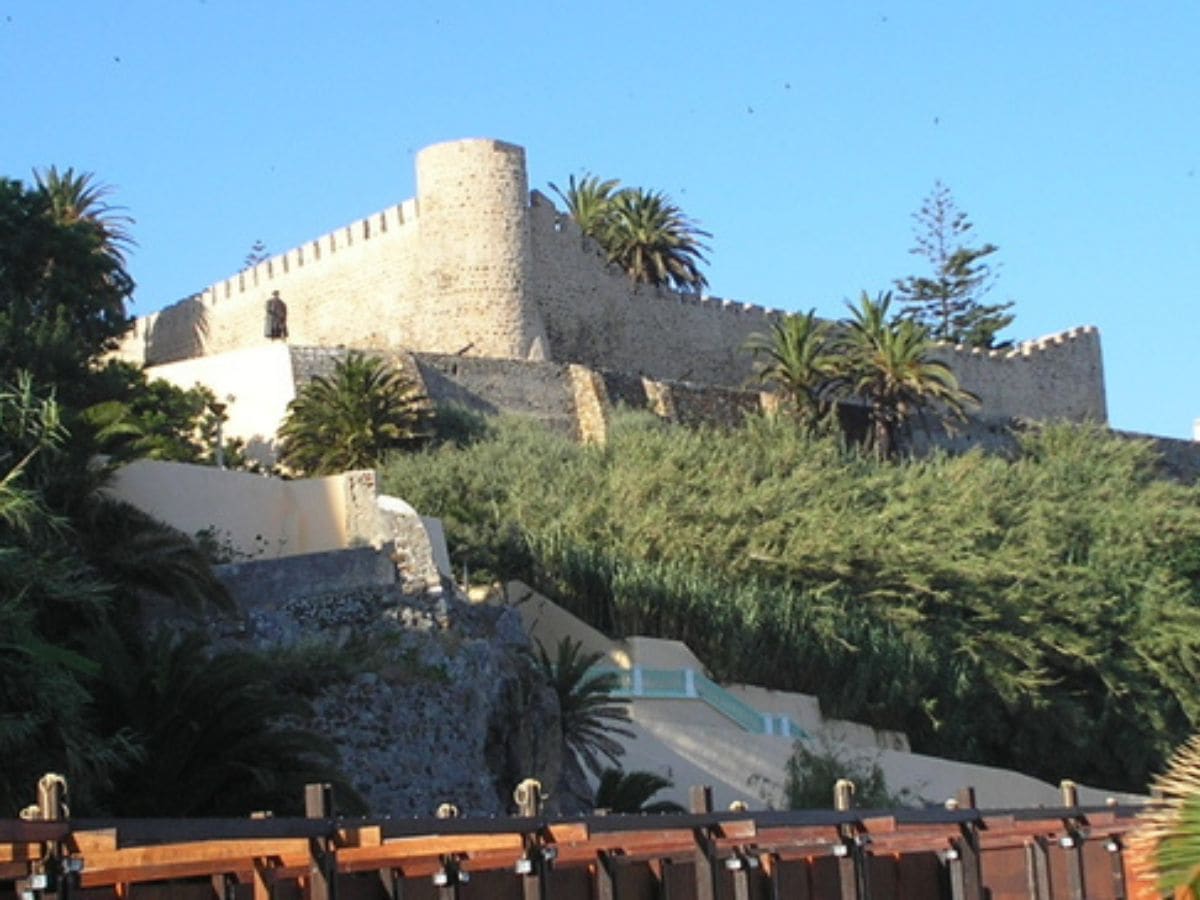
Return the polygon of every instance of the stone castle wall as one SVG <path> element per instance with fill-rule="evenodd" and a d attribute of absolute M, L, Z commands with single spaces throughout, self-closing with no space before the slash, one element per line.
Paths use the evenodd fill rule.
<path fill-rule="evenodd" d="M 574 221 L 558 211 L 547 197 L 534 191 L 530 211 L 533 260 L 533 300 L 542 317 L 553 358 L 661 379 L 741 386 L 753 376 L 751 357 L 740 349 L 752 333 L 767 331 L 772 321 L 783 313 L 754 305 L 678 293 L 667 289 L 633 284 L 626 274 L 608 265 L 598 245 L 584 236 Z"/>
<path fill-rule="evenodd" d="M 961 386 L 980 397 L 980 415 L 989 419 L 1020 418 L 1039 421 L 1059 420 L 1107 422 L 1107 411 L 1099 331 L 1095 327 L 1086 326 L 1022 343 L 1011 349 L 991 351 L 942 346 L 934 354 L 952 368 Z"/>
<path fill-rule="evenodd" d="M 303 345 L 386 347 L 402 343 L 407 333 L 426 330 L 425 323 L 417 321 L 416 234 L 416 201 L 410 200 L 358 221 L 247 269 L 159 312 L 139 319 L 118 350 L 122 356 L 155 365 L 270 344 L 264 333 L 264 305 L 276 289 L 288 306 L 289 341 Z"/>
<path fill-rule="evenodd" d="M 751 334 L 766 331 L 782 311 L 632 284 L 543 194 L 528 191 L 524 150 L 495 140 L 467 140 L 422 149 L 416 160 L 418 196 L 259 264 L 138 322 L 121 347 L 122 356 L 153 365 L 270 344 L 264 333 L 264 302 L 277 289 L 288 307 L 289 344 L 407 351 L 486 358 L 570 363 L 657 380 L 744 387 L 752 377 L 752 358 L 741 349 Z M 978 352 L 946 347 L 939 351 L 967 388 L 980 396 L 984 418 L 1107 420 L 1099 337 L 1094 328 L 1083 328 L 1020 345 L 1013 351 Z"/>

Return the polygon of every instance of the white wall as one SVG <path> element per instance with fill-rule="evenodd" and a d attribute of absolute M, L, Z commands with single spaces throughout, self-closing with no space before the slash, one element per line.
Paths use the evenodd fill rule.
<path fill-rule="evenodd" d="M 267 464 L 273 463 L 275 434 L 286 416 L 288 404 L 296 397 L 290 351 L 286 344 L 279 342 L 149 367 L 146 372 L 150 379 L 161 379 L 186 390 L 199 383 L 211 389 L 218 400 L 227 404 L 224 433 L 225 439 L 240 438 L 245 442 L 249 457 Z"/>
<path fill-rule="evenodd" d="M 354 472 L 323 478 L 287 481 L 247 473 L 187 464 L 141 460 L 119 469 L 108 489 L 110 493 L 189 535 L 211 528 L 219 545 L 229 548 L 239 560 L 267 559 L 339 549 L 377 541 L 378 512 L 374 507 L 374 472 Z"/>

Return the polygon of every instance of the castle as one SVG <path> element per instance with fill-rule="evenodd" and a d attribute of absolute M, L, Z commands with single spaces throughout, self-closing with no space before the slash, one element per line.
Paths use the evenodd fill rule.
<path fill-rule="evenodd" d="M 524 149 L 501 141 L 474 138 L 424 148 L 416 158 L 417 196 L 276 256 L 138 321 L 121 343 L 119 355 L 150 366 L 151 373 L 186 387 L 201 381 L 229 404 L 228 434 L 256 443 L 265 454 L 297 383 L 339 348 L 365 349 L 397 357 L 422 378 L 433 399 L 465 399 L 482 408 L 506 409 L 572 420 L 584 437 L 606 405 L 620 399 L 679 419 L 721 417 L 723 407 L 758 403 L 751 390 L 752 360 L 742 347 L 752 334 L 766 331 L 782 311 L 640 285 L 608 265 L 601 250 L 541 192 L 529 190 Z M 1100 339 L 1094 327 L 1082 327 L 997 352 L 943 346 L 937 352 L 981 402 L 977 422 L 1002 423 L 1013 419 L 1107 421 Z M 287 305 L 287 345 L 264 335 L 264 306 L 275 291 Z"/>

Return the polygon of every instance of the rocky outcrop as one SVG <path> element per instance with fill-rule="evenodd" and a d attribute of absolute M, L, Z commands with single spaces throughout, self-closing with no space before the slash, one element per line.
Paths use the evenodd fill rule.
<path fill-rule="evenodd" d="M 547 811 L 578 811 L 568 792 L 557 790 L 563 771 L 563 749 L 557 698 L 542 677 L 517 613 L 510 608 L 469 604 L 448 585 L 412 595 L 397 584 L 245 605 L 237 628 L 222 627 L 221 643 L 280 653 L 303 668 L 306 657 L 312 661 L 311 717 L 305 724 L 332 740 L 339 750 L 342 769 L 376 815 L 429 816 L 444 802 L 454 803 L 464 815 L 496 815 L 512 809 L 512 788 L 523 778 L 535 777 L 548 789 Z"/>

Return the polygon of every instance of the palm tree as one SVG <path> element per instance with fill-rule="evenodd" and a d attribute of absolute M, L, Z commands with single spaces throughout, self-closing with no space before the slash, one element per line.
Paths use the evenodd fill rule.
<path fill-rule="evenodd" d="M 539 641 L 539 660 L 545 678 L 558 697 L 564 743 L 580 764 L 598 777 L 603 771 L 602 758 L 615 765 L 625 749 L 612 735 L 634 737 L 633 732 L 621 725 L 630 721 L 626 705 L 610 696 L 618 685 L 617 674 L 609 672 L 590 672 L 602 657 L 601 653 L 583 653 L 581 643 L 565 635 L 557 646 L 555 658 L 551 659 L 544 646 Z"/>
<path fill-rule="evenodd" d="M 1157 880 L 1157 891 L 1168 895 L 1194 897 L 1200 894 L 1200 735 L 1196 735 L 1174 752 L 1165 773 L 1156 778 L 1152 786 L 1154 799 L 1140 816 L 1142 823 L 1134 833 L 1130 842 L 1134 859 L 1150 869 L 1144 874 Z"/>
<path fill-rule="evenodd" d="M 619 181 L 615 179 L 602 180 L 596 176 L 586 174 L 577 181 L 574 175 L 569 176 L 568 186 L 565 192 L 551 181 L 550 186 L 564 203 L 570 216 L 579 226 L 584 235 L 594 239 L 604 245 L 604 236 L 609 226 L 611 217 L 611 200 L 619 185 Z"/>
<path fill-rule="evenodd" d="M 894 455 L 897 436 L 912 418 L 932 408 L 943 421 L 964 418 L 966 406 L 978 403 L 978 398 L 960 387 L 954 374 L 946 364 L 930 357 L 933 343 L 924 327 L 909 319 L 889 318 L 891 293 L 880 294 L 874 302 L 864 291 L 857 307 L 847 303 L 852 315 L 842 323 L 845 329 L 838 343 L 842 355 L 838 365 L 845 390 L 865 401 L 869 409 L 874 449 L 880 459 Z"/>
<path fill-rule="evenodd" d="M 376 467 L 389 450 L 416 447 L 428 436 L 429 404 L 412 379 L 389 367 L 381 360 L 354 352 L 337 363 L 329 377 L 319 376 L 304 386 L 289 406 L 287 419 L 279 430 L 279 462 L 293 471 L 307 475 L 325 475 L 354 469 Z"/>
<path fill-rule="evenodd" d="M 670 814 L 687 812 L 682 806 L 671 801 L 652 801 L 653 796 L 662 790 L 672 788 L 674 783 L 669 779 L 652 772 L 642 771 L 625 772 L 617 768 L 607 768 L 601 775 L 595 794 L 594 807 L 615 813 L 636 814 Z"/>
<path fill-rule="evenodd" d="M 213 654 L 202 634 L 194 633 L 181 637 L 164 631 L 143 642 L 108 634 L 104 644 L 105 677 L 101 705 L 113 724 L 129 731 L 140 750 L 139 758 L 116 779 L 110 805 L 114 814 L 130 816 L 201 816 L 244 815 L 256 808 L 298 814 L 306 782 L 333 782 L 345 808 L 360 811 L 365 806 L 336 768 L 338 752 L 330 742 L 296 723 L 310 711 L 303 699 L 277 690 L 264 658 L 238 650 Z"/>
<path fill-rule="evenodd" d="M 123 741 L 99 733 L 89 712 L 98 665 L 86 656 L 86 637 L 94 628 L 107 603 L 107 588 L 80 558 L 78 547 L 70 540 L 68 524 L 47 506 L 40 492 L 28 483 L 32 465 L 66 439 L 55 400 L 38 398 L 29 375 L 22 373 L 15 386 L 0 386 L 0 760 L 0 817 L 12 815 L 28 800 L 36 778 L 49 769 L 68 772 L 84 804 L 89 800 L 89 785 L 108 776 L 112 766 L 123 760 Z"/>
<path fill-rule="evenodd" d="M 707 280 L 699 270 L 698 263 L 707 262 L 703 252 L 709 248 L 700 239 L 711 237 L 710 233 L 701 229 L 661 192 L 638 188 L 621 190 L 612 199 L 611 219 L 604 242 L 609 258 L 627 272 L 634 282 L 655 285 L 668 285 L 684 293 L 697 293 L 707 286 Z"/>
<path fill-rule="evenodd" d="M 34 173 L 38 187 L 49 197 L 56 220 L 61 224 L 68 225 L 81 221 L 86 222 L 95 227 L 100 239 L 100 249 L 124 264 L 124 250 L 136 244 L 128 230 L 128 226 L 133 224 L 133 219 L 121 211 L 125 208 L 110 204 L 107 199 L 112 193 L 112 187 L 95 182 L 93 173 L 76 173 L 72 167 L 61 172 L 54 166 Z"/>
<path fill-rule="evenodd" d="M 707 262 L 704 253 L 708 248 L 701 239 L 712 237 L 677 207 L 664 193 L 641 188 L 619 188 L 619 181 L 586 175 L 577 180 L 571 175 L 566 192 L 551 182 L 551 187 L 563 201 L 569 213 L 585 235 L 597 241 L 605 252 L 609 262 L 618 265 L 637 283 L 668 286 L 685 293 L 699 293 L 708 283 L 697 264 Z"/>
<path fill-rule="evenodd" d="M 832 340 L 829 326 L 815 316 L 815 309 L 805 314 L 789 315 L 772 324 L 770 334 L 754 334 L 745 345 L 755 358 L 758 379 L 764 383 L 776 385 L 801 424 L 807 428 L 813 427 L 825 417 L 831 406 L 830 394 L 835 378 L 835 360 L 832 354 Z"/>

